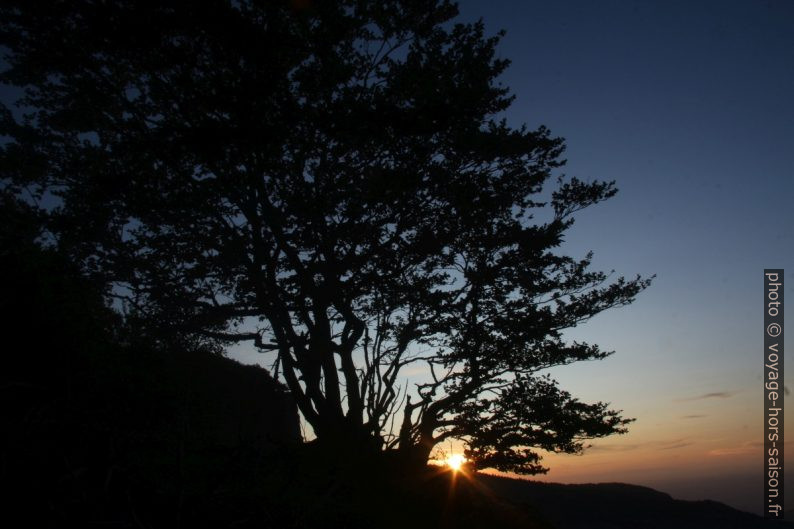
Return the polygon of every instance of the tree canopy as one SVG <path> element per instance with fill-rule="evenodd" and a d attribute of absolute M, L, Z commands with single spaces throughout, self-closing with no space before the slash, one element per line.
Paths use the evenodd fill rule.
<path fill-rule="evenodd" d="M 526 473 L 543 472 L 536 449 L 577 453 L 586 439 L 624 432 L 629 421 L 603 403 L 583 404 L 542 373 L 548 368 L 608 356 L 597 345 L 564 341 L 562 333 L 606 309 L 629 304 L 650 280 L 617 278 L 591 268 L 591 254 L 575 259 L 558 251 L 577 211 L 614 196 L 615 184 L 558 176 L 565 144 L 545 128 L 511 127 L 503 117 L 513 98 L 498 79 L 509 63 L 495 55 L 499 36 L 486 37 L 482 23 L 455 23 L 456 6 L 448 1 L 231 2 L 5 2 L 0 10 L 0 39 L 8 63 L 0 81 L 25 89 L 17 108 L 2 109 L 0 173 L 5 190 L 41 205 L 48 236 L 88 274 L 101 279 L 118 307 L 147 323 L 150 333 L 223 344 L 247 341 L 269 357 L 272 373 L 286 383 L 319 442 L 371 450 L 393 449 L 422 464 L 436 444 L 452 437 L 466 442 L 473 464 Z M 411 381 L 404 375 L 421 367 L 423 375 Z"/>

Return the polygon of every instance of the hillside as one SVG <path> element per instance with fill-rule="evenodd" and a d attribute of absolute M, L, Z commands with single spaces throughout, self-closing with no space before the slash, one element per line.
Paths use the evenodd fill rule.
<path fill-rule="evenodd" d="M 71 527 L 97 524 L 114 527 L 179 525 L 199 503 L 207 505 L 200 515 L 228 519 L 234 516 L 234 503 L 257 489 L 263 469 L 281 451 L 300 442 L 298 416 L 294 402 L 284 388 L 259 367 L 244 366 L 195 344 L 161 346 L 126 330 L 116 315 L 105 308 L 97 288 L 78 274 L 63 257 L 29 243 L 6 222 L 0 249 L 0 328 L 4 343 L 3 368 L 0 372 L 0 412 L 2 431 L 0 482 L 5 505 L 28 522 L 27 526 Z"/>
<path fill-rule="evenodd" d="M 478 475 L 480 482 L 495 495 L 518 505 L 523 505 L 539 513 L 550 523 L 560 529 L 713 529 L 794 528 L 794 523 L 769 521 L 753 514 L 742 512 L 715 501 L 689 501 L 677 500 L 666 494 L 647 487 L 617 483 L 567 485 L 515 479 L 486 475 Z"/>

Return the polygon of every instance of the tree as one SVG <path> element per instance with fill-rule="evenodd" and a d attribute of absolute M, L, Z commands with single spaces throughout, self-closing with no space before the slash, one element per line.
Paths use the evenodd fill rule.
<path fill-rule="evenodd" d="M 6 2 L 0 12 L 0 43 L 8 50 L 3 82 L 25 88 L 16 117 L 9 107 L 3 117 L 2 178 L 9 191 L 44 201 L 50 235 L 86 272 L 106 281 L 109 296 L 169 335 L 227 343 L 248 341 L 273 359 L 271 372 L 285 381 L 320 443 L 355 451 L 392 449 L 423 465 L 435 444 L 452 437 L 466 441 L 475 464 L 530 473 L 542 471 L 535 448 L 577 453 L 586 439 L 624 432 L 629 421 L 603 403 L 583 404 L 541 374 L 545 368 L 608 356 L 595 345 L 564 341 L 561 333 L 606 309 L 630 303 L 650 280 L 616 278 L 590 269 L 591 255 L 576 259 L 557 252 L 575 212 L 614 196 L 614 183 L 560 177 L 549 193 L 565 144 L 545 129 L 512 128 L 501 117 L 513 98 L 497 79 L 509 63 L 494 56 L 499 37 L 485 37 L 482 23 L 452 23 L 457 8 L 447 1 L 233 2 L 83 2 L 62 3 Z M 409 386 L 402 374 L 406 367 L 423 366 L 427 375 Z"/>

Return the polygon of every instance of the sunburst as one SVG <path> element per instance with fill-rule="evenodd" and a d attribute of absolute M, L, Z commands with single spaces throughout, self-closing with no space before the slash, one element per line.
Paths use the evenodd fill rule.
<path fill-rule="evenodd" d="M 446 465 L 450 467 L 454 471 L 459 471 L 462 467 L 466 460 L 464 456 L 460 454 L 454 454 L 450 456 L 445 460 Z"/>

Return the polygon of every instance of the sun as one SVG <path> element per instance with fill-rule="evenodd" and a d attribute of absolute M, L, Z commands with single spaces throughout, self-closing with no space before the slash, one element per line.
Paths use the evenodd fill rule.
<path fill-rule="evenodd" d="M 459 454 L 455 454 L 448 457 L 445 461 L 446 465 L 450 467 L 453 471 L 459 471 L 463 465 L 466 461 L 465 457 Z"/>

